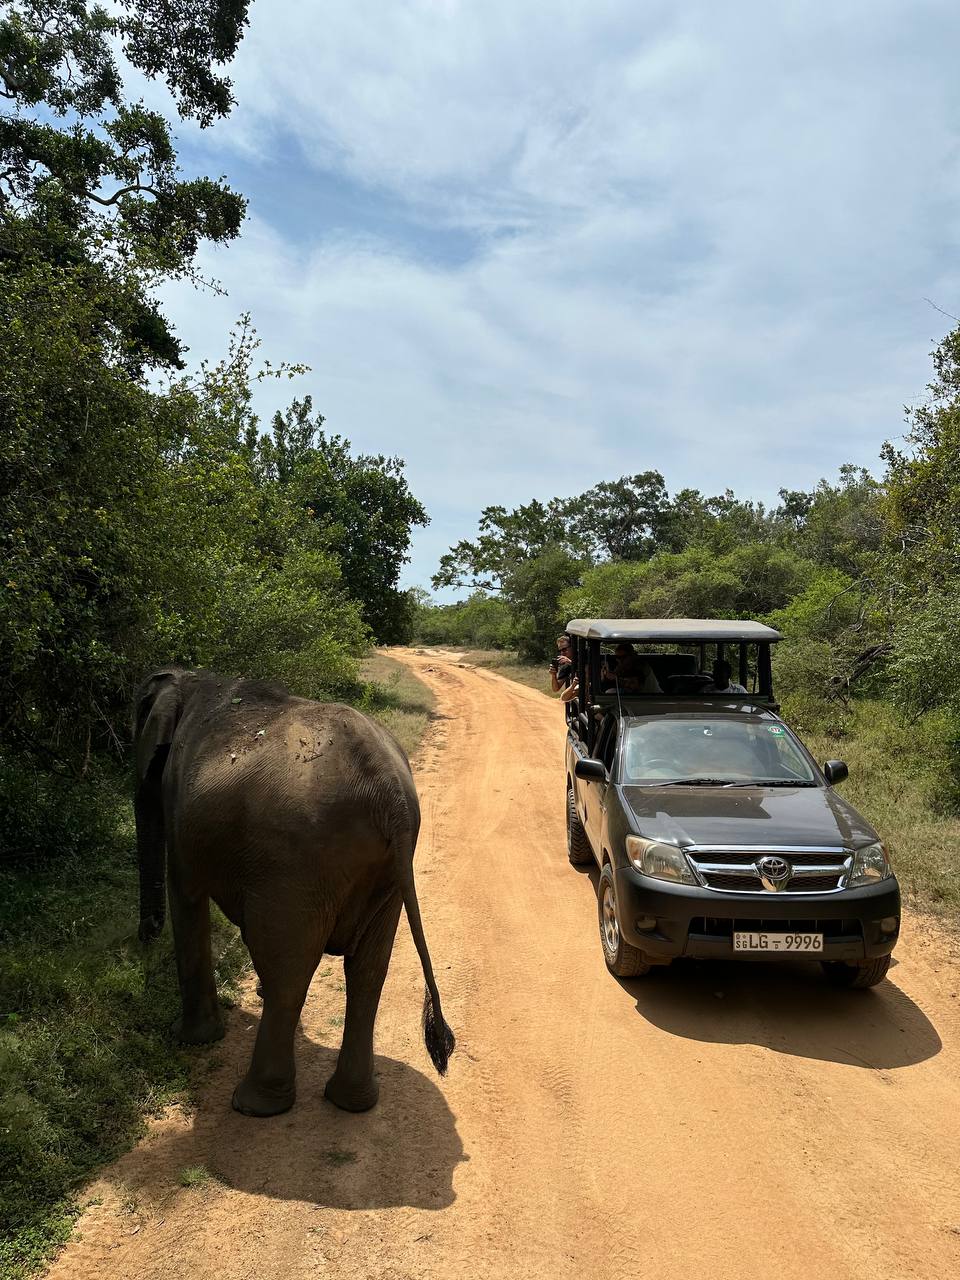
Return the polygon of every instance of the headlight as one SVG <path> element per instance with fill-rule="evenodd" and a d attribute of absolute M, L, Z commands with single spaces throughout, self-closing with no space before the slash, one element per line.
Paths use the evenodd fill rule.
<path fill-rule="evenodd" d="M 880 842 L 863 847 L 855 852 L 851 871 L 846 887 L 853 888 L 881 881 L 891 876 L 892 872 L 886 853 Z"/>
<path fill-rule="evenodd" d="M 665 881 L 693 885 L 697 883 L 696 879 L 683 852 L 676 847 L 634 836 L 628 836 L 626 840 L 627 853 L 634 867 L 645 875 Z"/>

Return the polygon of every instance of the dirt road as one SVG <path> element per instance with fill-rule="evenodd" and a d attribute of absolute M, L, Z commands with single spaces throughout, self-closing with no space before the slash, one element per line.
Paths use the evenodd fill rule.
<path fill-rule="evenodd" d="M 230 1092 L 248 1057 L 258 1004 L 249 983 L 195 1116 L 169 1115 L 90 1192 L 97 1199 L 50 1275 L 73 1279 L 376 1277 L 384 1280 L 500 1278 L 808 1280 L 960 1276 L 960 954 L 934 926 L 910 919 L 890 980 L 874 992 L 834 992 L 813 969 L 680 965 L 649 978 L 620 984 L 606 973 L 597 938 L 594 884 L 567 864 L 564 847 L 561 714 L 555 702 L 487 672 L 464 668 L 449 656 L 404 654 L 438 697 L 438 715 L 416 769 L 424 817 L 416 871 L 426 930 L 457 1049 L 445 1081 L 434 1075 L 419 1035 L 422 975 L 403 919 L 376 1032 L 382 1090 L 379 1107 L 364 1116 L 344 1115 L 322 1100 L 322 1085 L 333 1067 L 342 1009 L 340 961 L 325 960 L 307 999 L 299 1048 L 299 1102 L 289 1115 L 257 1122 L 229 1111 Z M 216 1177 L 196 1186 L 180 1186 L 181 1171 L 201 1166 Z"/>

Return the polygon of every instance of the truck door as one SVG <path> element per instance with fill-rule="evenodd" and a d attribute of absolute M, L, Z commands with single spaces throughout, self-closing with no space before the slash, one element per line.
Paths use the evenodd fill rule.
<path fill-rule="evenodd" d="M 616 749 L 618 725 L 617 717 L 608 713 L 600 729 L 594 749 L 594 758 L 598 759 L 604 764 L 607 774 L 605 781 L 590 781 L 585 784 L 584 802 L 585 810 L 584 825 L 593 848 L 599 854 L 601 846 L 603 820 L 607 790 Z"/>

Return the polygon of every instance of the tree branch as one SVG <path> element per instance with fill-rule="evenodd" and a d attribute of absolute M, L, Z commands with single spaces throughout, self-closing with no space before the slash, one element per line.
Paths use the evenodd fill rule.
<path fill-rule="evenodd" d="M 131 192 L 145 192 L 155 196 L 159 194 L 152 186 L 136 183 L 120 189 L 109 198 L 103 198 L 87 191 L 83 193 L 86 197 L 105 207 L 114 205 L 122 196 Z"/>
<path fill-rule="evenodd" d="M 948 318 L 960 324 L 960 317 L 957 316 L 944 310 L 927 297 L 923 299 L 928 302 L 928 304 L 941 314 Z"/>

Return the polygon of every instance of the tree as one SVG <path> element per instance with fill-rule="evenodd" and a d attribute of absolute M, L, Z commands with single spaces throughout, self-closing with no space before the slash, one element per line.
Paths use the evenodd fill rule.
<path fill-rule="evenodd" d="M 467 600 L 445 605 L 434 604 L 426 592 L 416 591 L 416 604 L 417 612 L 414 627 L 414 637 L 419 643 L 452 645 L 484 649 L 500 649 L 509 647 L 513 639 L 511 614 L 506 601 L 499 597 L 491 597 L 482 592 L 473 593 Z"/>
<path fill-rule="evenodd" d="M 555 653 L 554 640 L 569 619 L 565 616 L 561 601 L 563 593 L 579 582 L 586 564 L 560 545 L 551 545 L 535 556 L 530 557 L 517 564 L 504 581 L 504 598 L 510 607 L 512 640 L 522 658 L 539 659 Z"/>
<path fill-rule="evenodd" d="M 536 500 L 510 511 L 501 505 L 486 507 L 480 515 L 478 538 L 473 542 L 462 540 L 442 557 L 432 583 L 435 589 L 467 586 L 476 591 L 501 591 L 512 573 L 524 562 L 537 557 L 553 546 L 569 547 L 570 539 L 567 505 L 562 499 L 554 499 L 546 504 Z"/>
<path fill-rule="evenodd" d="M 271 434 L 257 437 L 254 427 L 246 431 L 246 447 L 261 482 L 287 487 L 323 532 L 325 544 L 338 558 L 344 578 L 375 638 L 387 644 L 408 640 L 412 630 L 416 607 L 409 595 L 398 588 L 400 570 L 407 559 L 413 528 L 430 522 L 425 510 L 408 488 L 402 458 L 351 453 L 350 440 L 323 432 L 323 416 L 314 413 L 310 396 L 274 415 Z"/>
<path fill-rule="evenodd" d="M 909 413 L 908 450 L 898 450 L 887 444 L 883 456 L 887 465 L 885 498 L 881 501 L 886 533 L 877 573 L 878 593 L 889 619 L 893 650 L 890 668 L 896 697 L 909 709 L 922 711 L 941 704 L 960 714 L 960 662 L 955 640 L 960 610 L 960 326 L 941 342 L 933 354 L 934 372 L 927 401 Z"/>
<path fill-rule="evenodd" d="M 238 234 L 246 203 L 220 179 L 182 177 L 168 123 L 162 115 L 126 98 L 117 53 L 150 78 L 164 78 L 182 116 L 196 118 L 204 127 L 231 109 L 230 83 L 215 68 L 233 57 L 246 23 L 246 0 L 123 0 L 111 9 L 81 0 L 8 0 L 0 17 L 0 96 L 11 108 L 0 116 L 0 258 L 22 263 L 42 259 L 74 271 L 85 266 L 84 287 L 95 290 L 105 308 L 105 324 L 122 334 L 126 343 L 165 363 L 178 364 L 182 353 L 149 294 L 160 279 L 190 274 L 200 241 L 224 242 Z M 105 279 L 116 285 L 116 299 L 103 287 Z"/>
<path fill-rule="evenodd" d="M 720 554 L 703 545 L 692 546 L 679 553 L 663 552 L 640 564 L 617 563 L 597 566 L 584 572 L 581 584 L 561 597 L 561 605 L 568 613 L 584 616 L 706 617 L 761 618 L 787 603 L 808 581 L 815 568 L 792 553 L 771 543 L 753 542 Z"/>
<path fill-rule="evenodd" d="M 781 505 L 774 514 L 788 541 L 799 553 L 816 562 L 856 576 L 867 568 L 873 555 L 880 549 L 883 535 L 882 486 L 864 468 L 846 464 L 840 468 L 838 483 L 832 484 L 824 479 L 810 492 L 780 490 Z"/>
<path fill-rule="evenodd" d="M 123 0 L 112 10 L 80 0 L 9 0 L 0 24 L 0 95 L 13 105 L 13 113 L 0 118 L 0 213 L 35 211 L 55 213 L 67 225 L 88 230 L 98 223 L 115 246 L 144 256 L 148 265 L 179 272 L 189 265 L 200 238 L 224 239 L 237 232 L 244 203 L 220 182 L 179 180 L 169 127 L 163 117 L 138 103 L 126 103 L 116 54 L 119 47 L 130 64 L 151 78 L 164 77 L 182 117 L 197 118 L 203 127 L 228 113 L 233 102 L 229 81 L 213 69 L 233 57 L 246 24 L 247 0 Z M 25 112 L 43 105 L 45 118 L 31 118 Z"/>
<path fill-rule="evenodd" d="M 137 383 L 106 357 L 100 331 L 101 299 L 77 289 L 70 273 L 40 264 L 28 272 L 0 264 L 0 547 L 5 569 L 0 585 L 0 742 L 82 767 L 97 747 L 121 747 L 130 693 L 146 669 L 173 661 L 283 679 L 305 696 L 344 692 L 356 678 L 356 659 L 368 635 L 326 533 L 292 486 L 257 481 L 237 426 L 248 420 L 254 345 L 243 329 L 228 359 L 159 393 Z"/>
<path fill-rule="evenodd" d="M 570 532 L 578 543 L 593 559 L 644 560 L 662 545 L 668 518 L 668 497 L 663 477 L 658 471 L 648 471 L 609 482 L 603 482 L 562 504 Z"/>

